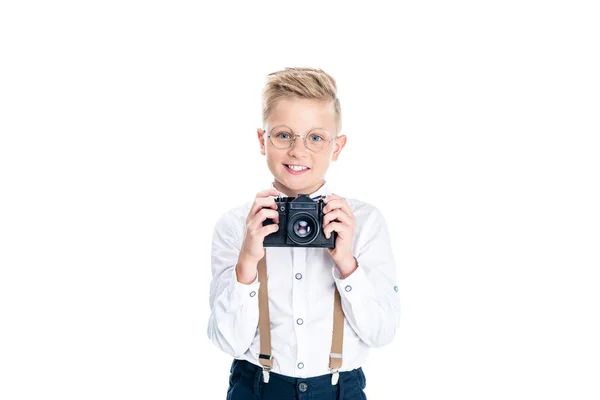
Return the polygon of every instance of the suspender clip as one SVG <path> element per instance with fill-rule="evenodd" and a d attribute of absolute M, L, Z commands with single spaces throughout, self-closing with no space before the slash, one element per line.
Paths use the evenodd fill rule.
<path fill-rule="evenodd" d="M 268 383 L 269 381 L 270 375 L 269 371 L 273 368 L 268 366 L 263 366 L 263 379 L 264 383 Z"/>
<path fill-rule="evenodd" d="M 330 371 L 332 374 L 331 384 L 336 386 L 339 380 L 339 368 L 330 368 Z"/>

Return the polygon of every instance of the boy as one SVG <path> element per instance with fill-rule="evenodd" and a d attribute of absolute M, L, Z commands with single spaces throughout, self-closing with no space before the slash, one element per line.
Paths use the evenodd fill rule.
<path fill-rule="evenodd" d="M 263 129 L 256 130 L 261 152 L 265 156 L 274 180 L 269 189 L 259 192 L 253 202 L 223 214 L 215 226 L 212 245 L 212 280 L 210 288 L 211 314 L 208 325 L 208 336 L 217 347 L 234 357 L 230 372 L 227 399 L 365 399 L 366 380 L 361 367 L 371 347 L 380 347 L 392 342 L 398 326 L 400 310 L 396 280 L 396 270 L 385 220 L 380 211 L 371 204 L 331 194 L 324 177 L 331 161 L 336 162 L 348 138 L 340 134 L 341 112 L 335 80 L 322 70 L 306 68 L 288 68 L 269 75 L 263 94 Z M 296 197 L 305 193 L 315 200 L 324 196 L 323 234 L 328 238 L 336 231 L 335 248 L 297 247 L 263 247 L 263 239 L 280 228 L 274 196 Z M 263 226 L 263 220 L 273 218 L 274 224 Z"/>

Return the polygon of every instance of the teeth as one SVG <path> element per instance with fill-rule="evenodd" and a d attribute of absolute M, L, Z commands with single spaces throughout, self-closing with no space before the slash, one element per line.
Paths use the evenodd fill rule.
<path fill-rule="evenodd" d="M 301 171 L 307 169 L 307 167 L 303 166 L 299 166 L 287 165 L 288 167 L 289 168 L 295 171 Z"/>

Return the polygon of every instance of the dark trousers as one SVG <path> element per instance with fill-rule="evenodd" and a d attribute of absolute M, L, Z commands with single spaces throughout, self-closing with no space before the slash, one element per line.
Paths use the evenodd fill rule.
<path fill-rule="evenodd" d="M 230 370 L 229 385 L 226 400 L 359 400 L 366 400 L 367 398 L 363 390 L 366 385 L 366 378 L 361 368 L 348 371 L 340 372 L 338 385 L 331 385 L 331 374 L 328 374 L 310 378 L 297 378 L 270 372 L 270 378 L 268 383 L 264 383 L 263 379 L 262 368 L 244 360 L 234 359 Z"/>

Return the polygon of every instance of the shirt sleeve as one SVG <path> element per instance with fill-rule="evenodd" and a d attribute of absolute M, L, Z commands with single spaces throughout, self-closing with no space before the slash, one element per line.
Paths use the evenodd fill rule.
<path fill-rule="evenodd" d="M 253 283 L 245 284 L 238 282 L 236 274 L 236 267 L 241 247 L 241 235 L 232 215 L 225 214 L 217 222 L 214 229 L 212 243 L 211 262 L 212 276 L 209 301 L 211 311 L 207 331 L 208 336 L 218 348 L 234 357 L 241 357 L 251 345 L 258 327 L 259 314 L 258 307 L 258 292 L 260 284 L 258 280 L 258 273 Z"/>
<path fill-rule="evenodd" d="M 382 213 L 375 207 L 360 230 L 355 257 L 358 263 L 358 268 L 345 279 L 341 279 L 341 275 L 337 266 L 332 267 L 332 274 L 341 298 L 342 307 L 346 318 L 359 337 L 370 347 L 380 347 L 390 343 L 393 339 L 399 326 L 400 312 L 396 269 L 386 222 Z"/>

